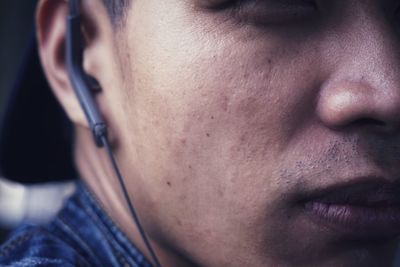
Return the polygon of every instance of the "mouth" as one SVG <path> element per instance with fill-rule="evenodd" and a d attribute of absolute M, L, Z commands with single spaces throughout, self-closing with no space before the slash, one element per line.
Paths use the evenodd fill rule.
<path fill-rule="evenodd" d="M 334 186 L 315 192 L 303 202 L 306 213 L 315 224 L 334 231 L 339 234 L 354 238 L 363 239 L 383 239 L 394 238 L 400 235 L 400 184 L 381 182 L 385 179 L 377 179 L 359 179 L 355 182 L 348 184 Z"/>

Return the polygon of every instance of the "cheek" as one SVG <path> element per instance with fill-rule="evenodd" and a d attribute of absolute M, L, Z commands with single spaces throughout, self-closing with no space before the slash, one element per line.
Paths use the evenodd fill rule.
<path fill-rule="evenodd" d="M 299 46 L 292 44 L 272 34 L 268 36 L 264 33 L 246 33 L 210 23 L 211 20 L 198 15 L 195 23 L 191 22 L 183 10 L 175 8 L 173 14 L 156 13 L 158 19 L 138 16 L 132 19 L 132 25 L 142 25 L 139 27 L 131 26 L 134 30 L 128 37 L 128 43 L 136 45 L 127 48 L 133 52 L 132 60 L 135 91 L 130 102 L 135 124 L 134 130 L 144 138 L 139 145 L 153 150 L 149 157 L 157 150 L 157 161 L 163 153 L 169 166 L 173 159 L 178 163 L 192 159 L 188 166 L 212 159 L 221 162 L 225 158 L 227 165 L 237 166 L 237 162 L 263 160 L 267 157 L 276 158 L 278 152 L 283 150 L 296 130 L 312 110 L 312 90 L 315 86 L 309 83 L 313 80 L 305 66 L 311 66 L 310 60 L 299 56 Z M 303 51 L 310 59 L 314 56 L 309 48 Z M 226 168 L 221 165 L 218 169 Z"/>
<path fill-rule="evenodd" d="M 131 107 L 134 122 L 131 130 L 136 135 L 133 147 L 142 147 L 141 160 L 151 166 L 146 171 L 150 170 L 157 183 L 167 184 L 171 182 L 185 184 L 194 181 L 188 177 L 201 177 L 196 183 L 211 183 L 224 185 L 233 179 L 239 179 L 239 172 L 250 172 L 261 167 L 267 174 L 290 142 L 296 131 L 312 111 L 313 80 L 305 66 L 312 66 L 310 59 L 299 57 L 299 47 L 295 50 L 278 38 L 254 37 L 239 33 L 222 34 L 213 30 L 193 28 L 181 21 L 172 33 L 155 22 L 146 20 L 146 27 L 143 31 L 153 33 L 150 39 L 139 31 L 128 38 L 128 43 L 146 44 L 143 46 L 137 45 L 129 50 L 135 51 L 133 65 L 135 91 L 132 94 Z M 303 53 L 312 59 L 311 53 L 307 50 Z M 270 166 L 265 162 L 271 162 Z"/>
<path fill-rule="evenodd" d="M 145 19 L 143 32 L 152 32 L 151 38 L 139 32 L 132 33 L 127 42 L 137 44 L 127 49 L 134 52 L 131 73 L 125 76 L 133 78 L 127 82 L 135 87 L 125 100 L 125 124 L 124 165 L 132 178 L 131 188 L 145 188 L 135 194 L 148 202 L 153 216 L 157 216 L 174 231 L 193 233 L 187 240 L 193 240 L 193 234 L 201 239 L 204 234 L 214 241 L 221 240 L 217 235 L 233 238 L 230 233 L 237 232 L 236 238 L 245 240 L 265 231 L 265 221 L 274 217 L 273 213 L 281 207 L 279 203 L 291 181 L 279 180 L 281 160 L 287 156 L 286 149 L 292 140 L 299 137 L 299 133 L 313 109 L 314 81 L 311 72 L 313 64 L 310 59 L 299 57 L 289 46 L 275 39 L 269 41 L 245 38 L 241 36 L 201 32 L 189 27 L 177 26 L 173 32 Z M 304 55 L 312 58 L 312 53 L 304 51 Z M 164 236 L 181 236 L 174 232 Z M 177 25 L 186 25 L 183 21 Z M 249 222 L 245 227 L 242 222 Z"/>
<path fill-rule="evenodd" d="M 237 198 L 237 194 L 254 199 L 254 191 L 259 190 L 273 190 L 272 184 L 280 182 L 272 180 L 271 174 L 303 117 L 307 116 L 310 105 L 297 105 L 302 101 L 308 99 L 309 83 L 299 82 L 304 74 L 297 71 L 302 62 L 291 62 L 291 55 L 285 54 L 273 44 L 245 43 L 241 44 L 234 41 L 202 40 L 188 38 L 161 51 L 149 45 L 144 50 L 153 52 L 152 60 L 139 60 L 139 62 L 151 62 L 139 67 L 135 75 L 143 79 L 135 83 L 140 90 L 136 90 L 134 98 L 142 101 L 134 101 L 136 142 L 134 147 L 141 147 L 141 169 L 144 177 L 152 177 L 151 181 L 169 190 L 164 191 L 178 199 L 193 200 L 223 198 Z M 185 51 L 174 46 L 183 43 L 192 49 Z M 286 68 L 292 64 L 293 69 Z"/>

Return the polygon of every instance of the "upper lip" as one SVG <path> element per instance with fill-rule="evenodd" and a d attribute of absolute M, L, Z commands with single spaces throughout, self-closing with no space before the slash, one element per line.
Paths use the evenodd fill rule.
<path fill-rule="evenodd" d="M 400 182 L 391 182 L 379 177 L 360 177 L 349 182 L 336 184 L 323 189 L 315 190 L 309 194 L 305 199 L 305 202 L 319 202 L 328 204 L 345 205 L 351 205 L 371 207 L 383 207 L 400 206 Z"/>

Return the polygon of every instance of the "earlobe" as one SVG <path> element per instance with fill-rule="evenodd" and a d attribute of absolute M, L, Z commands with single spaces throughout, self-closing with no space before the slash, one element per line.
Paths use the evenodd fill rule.
<path fill-rule="evenodd" d="M 47 78 L 54 93 L 66 112 L 70 119 L 77 125 L 88 127 L 87 121 L 73 90 L 69 79 L 65 57 L 66 20 L 68 12 L 68 5 L 67 1 L 61 0 L 41 0 L 37 8 L 36 20 L 37 22 L 37 35 L 40 58 Z"/>

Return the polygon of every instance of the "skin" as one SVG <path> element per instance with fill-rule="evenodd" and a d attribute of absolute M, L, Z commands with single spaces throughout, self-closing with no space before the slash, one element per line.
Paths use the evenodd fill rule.
<path fill-rule="evenodd" d="M 233 4 L 217 9 L 218 5 L 230 1 L 214 0 L 135 0 L 117 30 L 111 23 L 100 0 L 83 1 L 85 43 L 84 70 L 99 81 L 103 91 L 96 94 L 96 100 L 109 126 L 109 133 L 114 152 L 146 231 L 164 266 L 201 266 L 214 267 L 233 266 L 390 266 L 397 242 L 393 239 L 370 241 L 349 240 L 345 234 L 314 223 L 305 212 L 301 199 L 310 192 L 366 176 L 379 176 L 391 182 L 397 181 L 399 151 L 400 65 L 400 51 L 395 1 L 360 0 L 318 1 L 318 10 L 306 1 L 261 1 L 253 6 L 248 2 L 240 12 L 234 12 Z M 65 29 L 66 2 L 59 0 L 41 0 L 37 14 L 39 49 L 45 72 L 56 96 L 75 125 L 75 160 L 83 180 L 89 185 L 107 212 L 137 246 L 148 256 L 131 221 L 115 177 L 104 152 L 95 147 L 85 119 L 69 83 L 62 52 Z M 294 4 L 287 9 L 281 4 L 290 2 Z"/>

